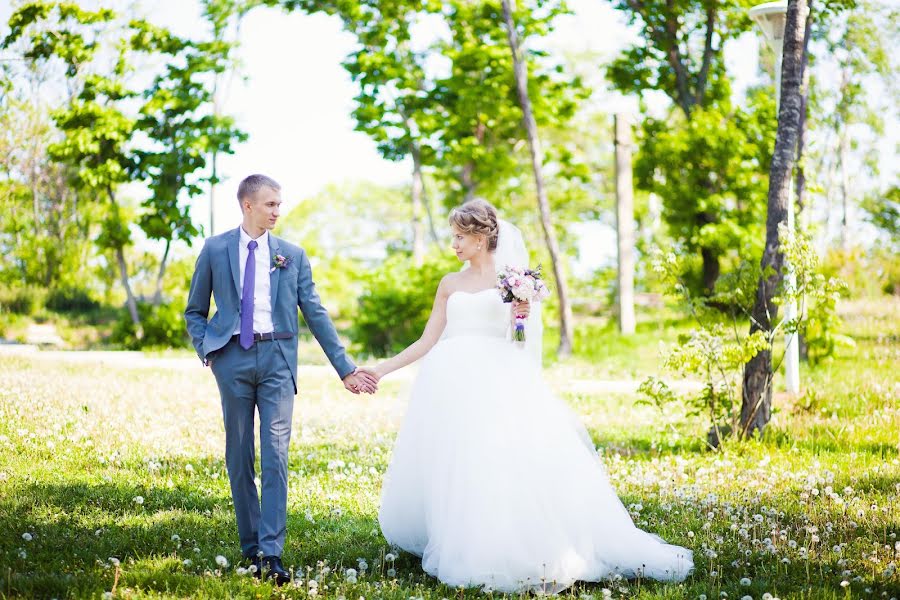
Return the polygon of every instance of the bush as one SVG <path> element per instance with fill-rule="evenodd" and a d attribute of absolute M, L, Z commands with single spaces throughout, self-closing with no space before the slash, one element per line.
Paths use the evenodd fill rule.
<path fill-rule="evenodd" d="M 62 313 L 77 314 L 93 313 L 100 309 L 101 305 L 90 294 L 87 290 L 72 286 L 66 286 L 51 290 L 47 297 L 46 306 L 49 310 Z"/>
<path fill-rule="evenodd" d="M 157 306 L 147 303 L 138 303 L 138 311 L 141 322 L 142 335 L 138 336 L 127 309 L 123 309 L 120 317 L 114 326 L 110 339 L 111 343 L 130 349 L 182 347 L 186 347 L 189 341 L 183 314 L 184 306 L 180 303 L 161 304 Z"/>
<path fill-rule="evenodd" d="M 430 257 L 420 266 L 415 265 L 411 258 L 403 255 L 396 255 L 387 259 L 380 268 L 364 276 L 364 291 L 358 301 L 358 310 L 349 334 L 356 350 L 382 356 L 398 352 L 418 339 L 421 335 L 431 312 L 435 293 L 442 277 L 449 272 L 460 269 L 459 263 L 454 258 L 441 256 Z"/>
<path fill-rule="evenodd" d="M 0 286 L 0 311 L 16 314 L 32 316 L 36 314 L 43 308 L 47 294 L 43 288 L 31 285 L 20 285 L 16 286 Z"/>

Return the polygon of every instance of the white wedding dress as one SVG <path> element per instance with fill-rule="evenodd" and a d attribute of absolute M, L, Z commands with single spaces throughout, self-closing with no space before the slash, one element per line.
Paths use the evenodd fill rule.
<path fill-rule="evenodd" d="M 585 428 L 564 402 L 552 394 L 535 362 L 523 348 L 508 340 L 509 305 L 502 302 L 495 288 L 475 293 L 455 292 L 448 299 L 445 335 L 423 359 L 383 486 L 379 518 L 383 534 L 390 543 L 422 558 L 423 570 L 450 586 L 485 586 L 497 591 L 559 591 L 577 581 L 598 581 L 619 574 L 628 578 L 639 576 L 672 581 L 682 581 L 693 567 L 691 550 L 664 543 L 660 538 L 637 528 L 613 489 Z"/>

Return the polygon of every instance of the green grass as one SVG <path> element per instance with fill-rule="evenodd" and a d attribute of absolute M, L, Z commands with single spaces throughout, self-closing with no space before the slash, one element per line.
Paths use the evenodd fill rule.
<path fill-rule="evenodd" d="M 385 381 L 377 398 L 351 397 L 327 369 L 302 371 L 290 459 L 287 565 L 303 569 L 301 583 L 277 589 L 236 573 L 239 550 L 222 455 L 222 427 L 218 396 L 210 374 L 188 356 L 183 365 L 70 360 L 38 355 L 0 357 L 0 597 L 98 597 L 115 589 L 115 598 L 309 597 L 311 577 L 318 597 L 388 599 L 474 597 L 488 594 L 450 589 L 423 574 L 416 558 L 405 554 L 386 565 L 387 546 L 376 524 L 379 491 L 409 381 Z M 605 588 L 615 597 L 656 598 L 754 598 L 900 598 L 900 457 L 900 406 L 897 370 L 900 360 L 900 302 L 847 305 L 845 330 L 857 340 L 835 360 L 803 373 L 806 392 L 800 399 L 777 396 L 775 418 L 762 439 L 710 453 L 700 443 L 705 423 L 684 418 L 676 406 L 663 414 L 636 404 L 631 393 L 578 390 L 577 380 L 639 378 L 657 368 L 659 340 L 671 341 L 684 324 L 645 322 L 634 339 L 624 339 L 608 326 L 593 330 L 604 337 L 587 358 L 552 366 L 547 377 L 587 423 L 625 505 L 643 505 L 633 512 L 637 524 L 696 551 L 696 572 L 681 585 L 641 581 L 578 585 L 563 595 L 602 597 Z M 345 569 L 359 569 L 359 558 L 369 566 L 355 584 L 346 582 Z M 226 569 L 216 564 L 218 554 L 229 560 Z"/>

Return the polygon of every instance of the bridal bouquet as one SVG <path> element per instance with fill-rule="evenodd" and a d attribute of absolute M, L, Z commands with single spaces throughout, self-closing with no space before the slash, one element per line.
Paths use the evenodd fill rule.
<path fill-rule="evenodd" d="M 516 300 L 520 302 L 535 302 L 543 300 L 549 296 L 549 290 L 543 280 L 540 265 L 535 269 L 531 269 L 507 265 L 498 272 L 498 281 L 497 286 L 504 302 L 510 303 Z M 525 316 L 516 315 L 513 336 L 513 341 L 525 341 Z"/>

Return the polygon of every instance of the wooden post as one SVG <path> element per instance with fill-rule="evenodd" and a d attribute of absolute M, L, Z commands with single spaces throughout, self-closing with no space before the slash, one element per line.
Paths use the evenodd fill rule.
<path fill-rule="evenodd" d="M 620 332 L 625 335 L 635 334 L 634 289 L 634 277 L 635 259 L 634 255 L 635 237 L 635 230 L 633 212 L 632 156 L 631 122 L 626 114 L 616 114 L 615 119 L 616 200 L 617 259 L 618 303 L 618 320 Z"/>

